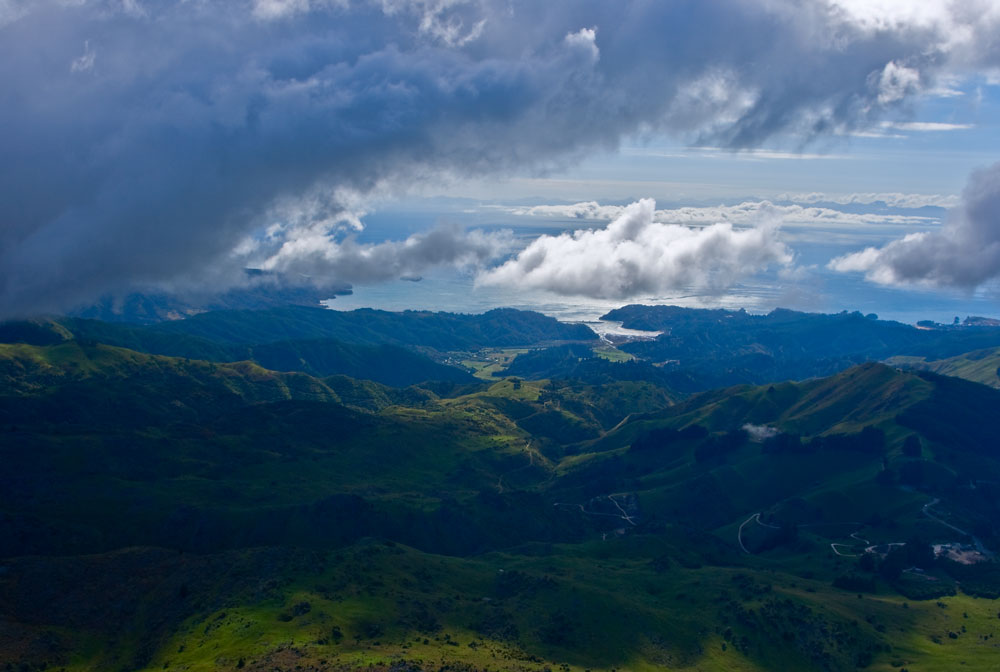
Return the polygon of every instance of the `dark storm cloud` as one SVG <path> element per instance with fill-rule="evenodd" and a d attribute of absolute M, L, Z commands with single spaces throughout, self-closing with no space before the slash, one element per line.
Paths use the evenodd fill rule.
<path fill-rule="evenodd" d="M 971 290 L 1000 277 L 1000 162 L 973 174 L 963 194 L 962 203 L 939 231 L 914 233 L 894 241 L 881 248 L 872 247 L 836 259 L 829 263 L 832 269 L 844 272 L 863 272 L 868 280 L 884 285 L 899 285 L 918 284 Z"/>
<path fill-rule="evenodd" d="M 0 12 L 0 316 L 61 309 L 110 290 L 151 283 L 227 283 L 248 262 L 294 268 L 294 257 L 273 258 L 274 246 L 245 244 L 270 224 L 275 202 L 321 192 L 331 195 L 314 222 L 282 228 L 288 243 L 345 208 L 341 194 L 362 194 L 448 175 L 477 176 L 525 167 L 547 169 L 597 147 L 613 148 L 625 133 L 666 130 L 739 148 L 753 146 L 779 132 L 805 137 L 863 126 L 887 108 L 904 104 L 943 69 L 982 66 L 994 53 L 953 44 L 956 31 L 975 19 L 995 26 L 993 14 L 964 17 L 951 14 L 874 26 L 839 6 L 793 0 L 546 2 L 441 0 L 186 2 L 6 0 Z M 447 230 L 454 259 L 414 240 L 405 267 L 457 262 L 484 257 L 487 240 L 462 243 L 463 233 Z M 302 261 L 316 280 L 348 281 L 369 277 L 372 270 L 359 261 L 325 268 L 316 260 L 337 256 L 312 249 Z M 331 241 L 342 252 L 382 259 L 362 245 Z"/>

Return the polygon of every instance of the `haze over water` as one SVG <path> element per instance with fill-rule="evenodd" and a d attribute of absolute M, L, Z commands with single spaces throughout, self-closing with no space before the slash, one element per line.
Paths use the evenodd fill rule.
<path fill-rule="evenodd" d="M 404 280 L 381 284 L 355 286 L 351 295 L 339 296 L 326 302 L 334 310 L 371 308 L 394 311 L 423 310 L 465 313 L 480 313 L 496 308 L 506 307 L 537 311 L 566 322 L 593 322 L 612 309 L 630 304 L 673 305 L 695 308 L 745 309 L 753 313 L 765 313 L 779 307 L 812 312 L 860 311 L 866 314 L 874 312 L 881 318 L 913 324 L 921 319 L 949 323 L 957 316 L 962 319 L 970 315 L 995 316 L 999 313 L 995 299 L 987 296 L 955 297 L 937 293 L 904 291 L 871 287 L 855 279 L 829 276 L 825 287 L 830 293 L 825 303 L 808 304 L 792 293 L 764 284 L 745 284 L 733 288 L 722 297 L 681 291 L 667 296 L 645 296 L 621 300 L 595 299 L 584 297 L 566 297 L 536 290 L 519 290 L 501 287 L 475 286 L 472 274 L 455 270 L 441 269 L 425 276 L 418 282 Z"/>
<path fill-rule="evenodd" d="M 805 270 L 792 280 L 775 271 L 762 273 L 715 294 L 694 288 L 683 288 L 673 292 L 619 299 L 603 299 L 581 296 L 564 296 L 537 289 L 477 284 L 474 270 L 438 267 L 414 279 L 354 285 L 352 294 L 326 301 L 330 308 L 340 310 L 371 308 L 394 311 L 423 310 L 465 313 L 481 313 L 495 308 L 506 307 L 537 311 L 567 322 L 594 322 L 610 310 L 629 304 L 674 305 L 695 308 L 743 309 L 753 313 L 765 313 L 779 307 L 808 312 L 837 313 L 845 310 L 876 314 L 881 318 L 912 324 L 925 319 L 945 323 L 972 315 L 1000 317 L 1000 300 L 994 288 L 986 288 L 971 292 L 878 286 L 855 274 L 838 273 L 824 268 L 832 253 L 829 242 L 810 242 L 791 243 L 798 264 Z M 835 246 L 834 253 L 844 253 L 891 237 L 892 233 L 887 232 L 880 236 L 869 236 Z M 375 216 L 377 233 L 384 235 L 386 227 Z"/>

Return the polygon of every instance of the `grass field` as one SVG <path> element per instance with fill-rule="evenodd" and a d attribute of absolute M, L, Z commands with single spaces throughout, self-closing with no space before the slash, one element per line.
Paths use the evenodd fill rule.
<path fill-rule="evenodd" d="M 485 380 L 497 380 L 493 373 L 499 373 L 508 367 L 513 359 L 518 355 L 529 351 L 529 348 L 504 348 L 500 349 L 485 349 L 468 355 L 460 360 L 461 365 L 472 371 L 476 377 Z"/>
<path fill-rule="evenodd" d="M 635 356 L 610 345 L 603 345 L 592 348 L 595 355 L 613 362 L 623 362 L 635 360 Z"/>
<path fill-rule="evenodd" d="M 260 579 L 244 581 L 235 592 L 219 566 L 203 579 L 220 583 L 203 594 L 219 593 L 217 605 L 197 610 L 164 633 L 141 670 L 332 669 L 337 665 L 358 669 L 407 661 L 419 665 L 469 665 L 476 669 L 653 670 L 659 669 L 698 670 L 852 669 L 858 665 L 874 670 L 990 670 L 996 658 L 1000 623 L 995 602 L 959 595 L 921 603 L 888 593 L 858 595 L 829 587 L 830 583 L 764 567 L 665 567 L 636 558 L 639 540 L 626 538 L 572 547 L 552 547 L 545 556 L 493 553 L 473 560 L 431 555 L 398 545 L 369 540 L 335 552 L 307 554 Z M 52 636 L 77 640 L 77 658 L 60 667 L 79 671 L 122 666 L 144 654 L 127 628 L 117 634 L 115 655 L 88 649 L 95 641 L 66 630 Z M 156 601 L 148 596 L 138 618 L 156 623 Z M 262 559 L 234 561 L 232 571 L 247 571 Z"/>

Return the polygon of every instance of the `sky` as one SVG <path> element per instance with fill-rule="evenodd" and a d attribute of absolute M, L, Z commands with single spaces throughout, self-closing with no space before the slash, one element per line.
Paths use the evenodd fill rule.
<path fill-rule="evenodd" d="M 231 0 L 0 0 L 0 320 L 70 310 L 109 294 L 223 291 L 250 281 L 244 268 L 264 268 L 283 282 L 355 289 L 333 305 L 474 310 L 505 304 L 569 313 L 634 302 L 836 311 L 859 309 L 911 320 L 959 313 L 1000 314 L 1000 0 L 815 0 L 618 0 Z"/>

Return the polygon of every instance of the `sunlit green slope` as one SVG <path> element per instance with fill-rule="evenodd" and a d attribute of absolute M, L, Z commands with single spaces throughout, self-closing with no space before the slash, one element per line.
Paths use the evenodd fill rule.
<path fill-rule="evenodd" d="M 0 614 L 0 663 L 67 670 L 483 669 L 894 670 L 992 670 L 999 620 L 991 596 L 1000 594 L 995 562 L 965 567 L 927 557 L 928 544 L 952 542 L 996 548 L 1000 467 L 984 418 L 1000 393 L 973 383 L 868 364 L 819 380 L 712 391 L 676 403 L 672 393 L 647 381 L 527 381 L 510 378 L 470 385 L 440 382 L 400 389 L 354 379 L 268 371 L 250 363 L 224 364 L 149 355 L 114 347 L 72 341 L 48 346 L 0 346 Z"/>

